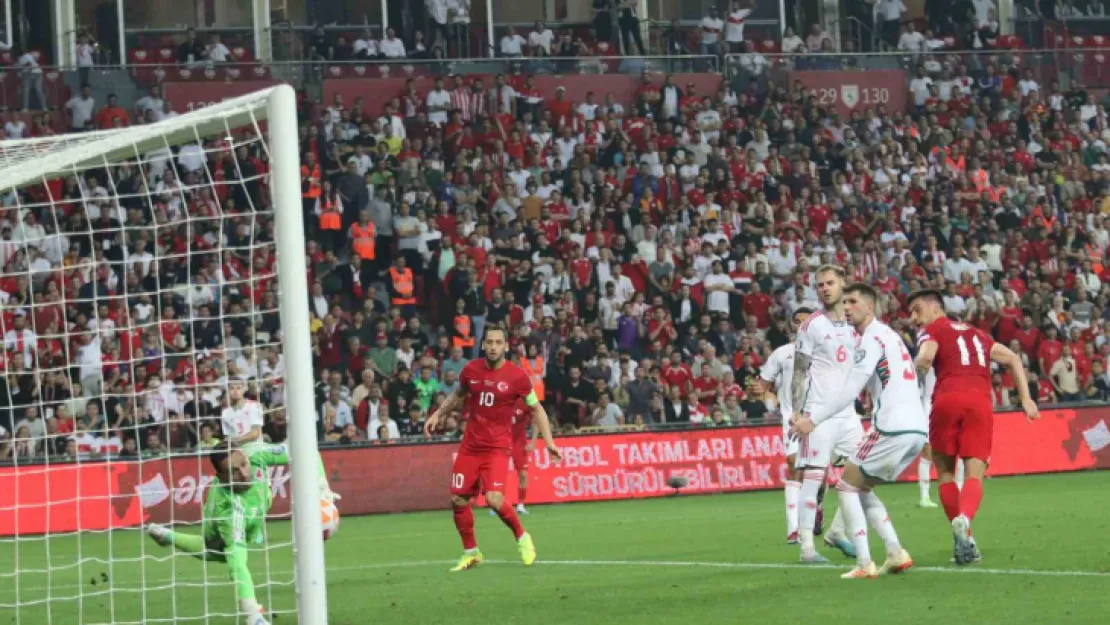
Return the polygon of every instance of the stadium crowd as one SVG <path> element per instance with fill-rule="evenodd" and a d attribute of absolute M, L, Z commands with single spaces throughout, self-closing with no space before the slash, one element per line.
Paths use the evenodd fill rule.
<path fill-rule="evenodd" d="M 707 94 L 647 72 L 632 104 L 599 94 L 577 103 L 561 92 L 546 101 L 509 76 L 479 90 L 464 76 L 438 80 L 431 92 L 397 94 L 402 107 L 363 111 L 360 103 L 303 104 L 301 111 L 302 185 L 319 430 L 324 442 L 390 441 L 420 434 L 425 416 L 454 389 L 465 360 L 478 356 L 484 328 L 508 327 L 514 351 L 561 429 L 672 424 L 740 424 L 775 419 L 775 400 L 756 379 L 770 350 L 789 340 L 788 314 L 802 306 L 817 307 L 813 276 L 821 264 L 833 263 L 883 291 L 883 316 L 913 344 L 903 301 L 910 292 L 927 286 L 942 289 L 949 312 L 990 332 L 1025 358 L 1039 401 L 1110 400 L 1110 168 L 1106 103 L 1082 89 L 1039 84 L 998 57 L 983 68 L 922 63 L 913 70 L 909 110 L 855 109 L 849 117 L 821 106 L 797 83 L 746 81 Z M 33 185 L 4 197 L 0 253 L 4 376 L 0 376 L 0 452 L 5 458 L 131 456 L 216 444 L 227 379 L 248 378 L 251 395 L 266 406 L 265 436 L 283 441 L 286 421 L 267 154 L 259 138 L 246 130 L 227 139 L 146 154 L 144 158 Z M 155 90 L 134 107 L 135 124 L 173 112 Z M 1001 408 L 1017 401 L 1010 378 L 995 376 L 994 403 Z M 456 437 L 466 422 L 450 419 L 441 434 Z"/>

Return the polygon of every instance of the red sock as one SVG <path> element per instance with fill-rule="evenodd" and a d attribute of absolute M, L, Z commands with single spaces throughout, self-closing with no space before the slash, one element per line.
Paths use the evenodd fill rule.
<path fill-rule="evenodd" d="M 960 502 L 960 507 L 963 514 L 967 517 L 969 521 L 974 519 L 982 500 L 983 495 L 982 484 L 981 480 L 968 478 L 965 482 L 961 491 Z"/>
<path fill-rule="evenodd" d="M 463 507 L 454 507 L 453 512 L 454 522 L 463 544 L 464 549 L 469 550 L 476 549 L 477 547 L 474 528 L 475 522 L 472 508 L 469 504 Z"/>
<path fill-rule="evenodd" d="M 513 532 L 515 538 L 519 539 L 525 532 L 522 526 L 513 506 L 503 501 L 501 507 L 495 511 L 505 525 L 509 527 Z"/>
<path fill-rule="evenodd" d="M 961 496 L 960 489 L 957 483 L 953 481 L 939 484 L 939 496 L 941 503 L 946 515 L 950 521 L 961 514 Z"/>
<path fill-rule="evenodd" d="M 526 500 L 527 491 L 527 487 L 520 487 L 518 490 L 518 503 L 524 504 Z"/>

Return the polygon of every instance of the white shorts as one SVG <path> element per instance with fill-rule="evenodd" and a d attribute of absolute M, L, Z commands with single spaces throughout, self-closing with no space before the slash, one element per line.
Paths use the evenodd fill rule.
<path fill-rule="evenodd" d="M 852 457 L 852 461 L 866 477 L 892 483 L 918 458 L 927 442 L 927 438 L 919 434 L 883 435 L 873 428 L 860 443 L 855 453 Z"/>
<path fill-rule="evenodd" d="M 800 437 L 799 450 L 795 463 L 796 468 L 814 467 L 824 470 L 839 456 L 852 457 L 863 437 L 862 424 L 858 418 L 850 418 L 832 418 L 819 423 L 814 431 L 807 435 Z"/>
<path fill-rule="evenodd" d="M 789 420 L 783 420 L 783 429 L 782 440 L 784 451 L 784 457 L 796 456 L 799 449 L 799 442 L 798 437 L 792 437 L 790 433 L 790 424 Z"/>

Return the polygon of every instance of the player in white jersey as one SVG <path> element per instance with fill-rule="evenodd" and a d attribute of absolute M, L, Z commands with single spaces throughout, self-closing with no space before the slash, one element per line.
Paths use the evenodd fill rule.
<path fill-rule="evenodd" d="M 931 449 L 927 443 L 918 461 L 919 507 L 928 509 L 939 507 L 936 503 L 932 501 L 930 496 L 932 463 Z M 924 412 L 927 418 L 931 411 L 932 396 L 936 381 L 935 373 L 931 370 L 921 379 L 921 400 Z"/>
<path fill-rule="evenodd" d="M 263 442 L 262 429 L 264 422 L 264 416 L 260 403 L 245 397 L 246 383 L 243 379 L 234 379 L 229 382 L 228 389 L 228 407 L 224 408 L 221 415 L 222 432 L 226 439 L 236 445 L 243 445 Z"/>
<path fill-rule="evenodd" d="M 790 434 L 790 423 L 793 416 L 790 394 L 795 345 L 791 342 L 776 348 L 760 370 L 760 377 L 765 387 L 776 394 L 783 428 L 783 440 L 784 454 L 788 469 L 787 477 L 784 487 L 785 510 L 787 525 L 787 544 L 798 544 L 798 503 L 801 484 L 801 472 L 794 466 L 798 447 L 798 439 Z M 794 311 L 791 328 L 798 328 L 813 311 L 804 307 Z"/>
<path fill-rule="evenodd" d="M 856 567 L 841 577 L 848 579 L 872 578 L 882 574 L 901 573 L 913 565 L 912 559 L 900 543 L 885 507 L 872 489 L 876 484 L 894 481 L 921 453 L 927 440 L 928 422 L 920 398 L 916 368 L 902 337 L 874 316 L 878 294 L 874 288 L 865 284 L 854 284 L 845 289 L 844 308 L 846 318 L 861 335 L 850 373 L 834 396 L 796 420 L 792 430 L 802 435 L 812 432 L 831 420 L 846 407 L 853 406 L 857 397 L 866 387 L 874 399 L 871 430 L 846 466 L 837 488 L 847 527 L 858 554 Z M 881 537 L 886 548 L 887 559 L 879 569 L 871 559 L 867 534 L 868 521 Z"/>
<path fill-rule="evenodd" d="M 811 315 L 800 327 L 796 343 L 790 403 L 796 415 L 821 409 L 833 399 L 841 388 L 852 366 L 856 343 L 856 331 L 845 322 L 843 309 L 844 269 L 833 265 L 823 265 L 816 273 L 817 291 L 825 309 Z M 815 429 L 800 437 L 795 466 L 803 472 L 800 492 L 799 525 L 799 539 L 802 563 L 824 563 L 829 561 L 815 550 L 814 539 L 820 489 L 825 481 L 828 467 L 838 456 L 849 456 L 854 452 L 862 437 L 862 425 L 853 405 L 848 405 Z M 824 539 L 826 543 L 837 547 L 848 543 L 840 530 L 840 509 Z"/>

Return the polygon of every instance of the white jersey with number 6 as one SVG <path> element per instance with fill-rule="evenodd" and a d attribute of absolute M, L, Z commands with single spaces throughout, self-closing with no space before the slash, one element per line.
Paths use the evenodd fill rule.
<path fill-rule="evenodd" d="M 812 412 L 832 401 L 842 387 L 854 362 L 857 337 L 855 330 L 845 322 L 831 320 L 824 310 L 813 314 L 801 325 L 796 342 L 795 358 L 798 354 L 810 357 L 810 364 L 806 374 L 806 381 L 803 405 L 792 407 L 798 413 Z M 835 414 L 832 418 L 857 418 L 853 404 Z"/>
<path fill-rule="evenodd" d="M 225 436 L 242 436 L 249 433 L 253 426 L 263 427 L 264 418 L 261 406 L 257 401 L 244 400 L 240 407 L 236 408 L 230 406 L 223 409 L 221 416 L 222 431 Z"/>

